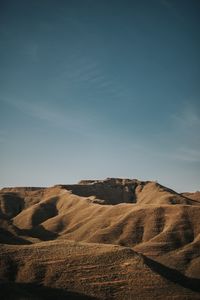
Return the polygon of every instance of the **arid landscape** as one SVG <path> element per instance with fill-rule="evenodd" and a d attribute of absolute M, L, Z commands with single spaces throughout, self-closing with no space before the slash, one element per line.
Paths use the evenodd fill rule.
<path fill-rule="evenodd" d="M 1 299 L 141 299 L 200 299 L 200 228 L 199 224 L 200 208 L 200 193 L 178 193 L 153 181 L 143 181 L 127 179 L 109 178 L 103 180 L 85 180 L 73 185 L 57 185 L 49 188 L 23 187 L 3 188 L 0 192 L 0 280 Z"/>
<path fill-rule="evenodd" d="M 111 300 L 200 300 L 200 75 L 200 0 L 194 0 L 8 0 L 0 0 L 0 215 L 0 300 L 72 300 L 76 299 Z"/>

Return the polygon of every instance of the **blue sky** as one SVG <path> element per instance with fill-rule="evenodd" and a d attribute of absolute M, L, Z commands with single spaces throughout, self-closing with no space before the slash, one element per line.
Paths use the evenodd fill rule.
<path fill-rule="evenodd" d="M 113 0 L 46 0 L 42 1 L 36 0 L 3 0 L 0 5 L 0 153 L 0 186 L 48 186 L 60 183 L 74 183 L 81 179 L 116 177 L 138 178 L 144 180 L 155 180 L 178 191 L 200 190 L 200 73 L 200 22 L 199 18 L 200 4 L 199 0 L 150 0 L 123 1 Z"/>

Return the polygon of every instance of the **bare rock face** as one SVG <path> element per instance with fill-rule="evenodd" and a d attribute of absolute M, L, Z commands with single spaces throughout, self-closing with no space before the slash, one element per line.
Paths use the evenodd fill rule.
<path fill-rule="evenodd" d="M 73 194 L 78 195 L 83 197 L 87 197 L 94 196 L 94 202 L 104 204 L 109 204 L 113 205 L 122 203 L 126 203 L 161 204 L 190 204 L 192 201 L 192 199 L 187 198 L 183 195 L 181 195 L 172 190 L 160 185 L 156 182 L 150 181 L 140 181 L 136 179 L 108 178 L 104 180 L 81 180 L 78 184 L 70 185 L 59 185 L 58 187 L 71 191 Z"/>
<path fill-rule="evenodd" d="M 77 184 L 73 185 L 67 185 L 61 186 L 67 190 L 71 190 L 73 194 L 85 197 L 93 196 L 97 199 L 103 200 L 104 204 L 108 204 L 131 203 L 136 203 L 135 190 L 136 186 L 140 183 L 136 180 L 121 179 L 109 178 L 105 180 L 85 180 L 81 181 Z"/>

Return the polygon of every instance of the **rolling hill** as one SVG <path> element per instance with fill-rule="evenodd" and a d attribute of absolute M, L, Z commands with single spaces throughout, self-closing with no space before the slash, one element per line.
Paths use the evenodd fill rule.
<path fill-rule="evenodd" d="M 48 188 L 3 188 L 0 192 L 0 288 L 4 294 L 12 298 L 11 285 L 17 299 L 25 295 L 31 299 L 46 299 L 44 295 L 49 295 L 52 287 L 52 293 L 60 295 L 59 297 L 91 297 L 101 299 L 200 299 L 199 289 L 200 277 L 200 228 L 199 224 L 200 206 L 200 200 L 197 193 L 186 193 L 180 194 L 156 182 L 114 178 L 109 178 L 105 180 L 85 180 L 73 185 L 58 185 Z M 34 293 L 34 286 L 38 286 L 37 293 Z"/>

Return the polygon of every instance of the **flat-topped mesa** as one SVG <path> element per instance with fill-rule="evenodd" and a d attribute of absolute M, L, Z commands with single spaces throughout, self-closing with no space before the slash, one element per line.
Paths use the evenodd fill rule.
<path fill-rule="evenodd" d="M 58 185 L 61 187 L 71 191 L 74 194 L 85 197 L 95 196 L 95 198 L 101 200 L 101 204 L 109 204 L 130 203 L 137 203 L 136 190 L 139 186 L 139 190 L 142 190 L 143 186 L 149 182 L 147 180 L 146 182 L 133 179 L 109 178 L 108 178 L 104 180 L 81 180 L 78 184 L 66 185 Z"/>
<path fill-rule="evenodd" d="M 81 185 L 86 185 L 93 184 L 101 180 L 82 180 L 77 183 Z"/>
<path fill-rule="evenodd" d="M 109 177 L 103 180 L 82 180 L 77 183 L 81 185 L 86 185 L 98 183 L 102 184 L 101 183 L 113 185 L 117 185 L 121 184 L 119 185 L 133 184 L 133 182 L 135 182 L 139 183 L 140 181 L 136 179 L 132 179 L 116 178 L 111 178 Z"/>
<path fill-rule="evenodd" d="M 73 194 L 84 197 L 89 197 L 93 196 L 94 199 L 91 201 L 101 204 L 109 204 L 114 205 L 122 203 L 152 204 L 154 205 L 157 204 L 163 205 L 170 204 L 199 204 L 188 198 L 183 195 L 181 195 L 172 190 L 161 185 L 155 181 L 142 181 L 135 179 L 112 178 L 108 178 L 104 180 L 81 180 L 78 184 L 62 185 L 57 185 L 57 187 L 68 190 Z"/>

